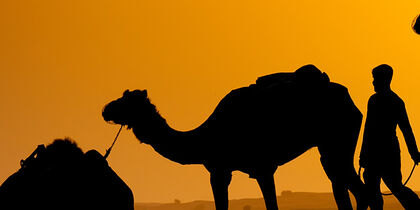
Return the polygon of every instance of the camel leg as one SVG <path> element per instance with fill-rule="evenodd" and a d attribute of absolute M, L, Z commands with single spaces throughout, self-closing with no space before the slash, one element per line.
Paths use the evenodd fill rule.
<path fill-rule="evenodd" d="M 339 202 L 342 202 L 341 206 L 349 206 L 352 204 L 349 204 L 350 201 L 348 193 L 348 190 L 353 194 L 356 200 L 357 206 L 357 210 L 366 210 L 368 207 L 368 201 L 367 192 L 365 186 L 356 172 L 352 163 L 346 163 L 348 164 L 343 163 L 343 165 L 334 167 L 333 171 L 324 166 L 326 172 L 332 183 L 334 195 L 338 205 Z"/>
<path fill-rule="evenodd" d="M 355 197 L 357 204 L 357 210 L 366 210 L 368 207 L 368 198 L 367 189 L 354 169 L 354 168 L 353 164 L 349 170 L 348 178 L 349 180 L 349 184 L 348 186 L 350 191 Z"/>
<path fill-rule="evenodd" d="M 262 192 L 267 210 L 278 210 L 275 187 L 274 177 L 273 174 L 269 173 L 265 175 L 260 175 L 256 177 L 258 183 Z"/>
<path fill-rule="evenodd" d="M 345 171 L 342 171 L 343 168 L 342 163 L 337 163 L 341 160 L 335 157 L 331 156 L 323 155 L 322 150 L 320 150 L 321 156 L 321 163 L 323 167 L 326 174 L 330 180 L 332 184 L 333 193 L 337 206 L 339 210 L 353 210 L 348 190 L 348 186 L 345 180 Z"/>
<path fill-rule="evenodd" d="M 231 176 L 232 178 L 231 172 L 225 171 L 221 171 L 214 170 L 210 171 L 210 180 L 213 192 L 215 203 L 216 210 L 228 210 L 228 187 L 231 181 Z"/>
<path fill-rule="evenodd" d="M 339 182 L 333 181 L 332 180 L 332 185 L 333 193 L 337 206 L 339 210 L 350 210 L 354 209 L 352 207 L 350 198 L 348 190 L 344 184 Z"/>
<path fill-rule="evenodd" d="M 348 162 L 341 163 L 341 166 L 321 159 L 321 162 L 326 173 L 328 177 L 331 181 L 335 200 L 339 209 L 352 209 L 349 195 L 348 190 L 354 195 L 357 203 L 357 210 L 366 210 L 368 206 L 368 202 L 366 190 L 364 185 L 360 178 L 357 174 L 352 163 Z"/>

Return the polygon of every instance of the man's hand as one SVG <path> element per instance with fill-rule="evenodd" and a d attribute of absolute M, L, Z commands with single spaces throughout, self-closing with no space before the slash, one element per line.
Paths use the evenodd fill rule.
<path fill-rule="evenodd" d="M 412 157 L 413 160 L 416 165 L 418 165 L 420 161 L 420 154 L 418 151 L 417 154 Z"/>

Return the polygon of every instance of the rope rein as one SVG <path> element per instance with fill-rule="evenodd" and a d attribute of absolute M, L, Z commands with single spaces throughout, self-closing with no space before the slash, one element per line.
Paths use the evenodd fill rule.
<path fill-rule="evenodd" d="M 119 129 L 118 133 L 117 133 L 115 138 L 112 144 L 106 151 L 105 155 L 104 156 L 104 160 L 105 158 L 106 160 L 109 155 L 117 139 L 118 138 L 121 131 L 123 127 L 123 125 L 121 125 L 121 127 Z"/>
<path fill-rule="evenodd" d="M 403 186 L 407 186 L 406 185 L 409 181 L 411 178 L 416 167 L 416 163 L 415 162 L 410 173 L 408 177 L 404 183 Z M 391 193 L 382 193 L 381 191 L 381 194 L 386 196 L 393 195 L 392 191 Z M 363 167 L 359 166 L 358 174 L 361 179 L 361 168 Z"/>
<path fill-rule="evenodd" d="M 407 179 L 404 183 L 403 186 L 407 186 L 406 185 L 410 179 L 413 173 L 416 166 L 415 162 L 413 166 L 413 167 L 410 173 L 410 174 Z M 392 191 L 391 193 L 381 193 L 381 194 L 386 196 L 391 195 L 393 195 Z"/>

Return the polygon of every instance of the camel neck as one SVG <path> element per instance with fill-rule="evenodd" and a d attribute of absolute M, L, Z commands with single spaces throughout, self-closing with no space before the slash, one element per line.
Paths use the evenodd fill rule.
<path fill-rule="evenodd" d="M 133 127 L 133 131 L 136 136 L 140 141 L 150 145 L 154 148 L 156 152 L 169 159 L 175 162 L 182 164 L 202 164 L 202 158 L 199 152 L 198 145 L 198 141 L 194 131 L 185 131 L 187 132 L 178 131 L 170 127 L 162 117 L 163 120 L 159 120 L 152 122 L 148 123 L 147 126 L 141 126 L 141 124 L 137 124 Z"/>

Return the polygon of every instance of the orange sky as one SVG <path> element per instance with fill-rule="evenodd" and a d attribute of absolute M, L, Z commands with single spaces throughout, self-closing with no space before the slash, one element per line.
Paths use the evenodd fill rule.
<path fill-rule="evenodd" d="M 0 2 L 0 168 L 0 183 L 19 168 L 19 161 L 29 155 L 38 144 L 50 143 L 54 138 L 71 137 L 85 150 L 96 149 L 102 152 L 111 144 L 118 127 L 106 124 L 101 117 L 102 107 L 108 102 L 119 97 L 125 89 L 147 89 L 151 99 L 171 126 L 180 130 L 188 130 L 196 127 L 208 117 L 220 99 L 232 89 L 251 84 L 259 76 L 281 71 L 293 71 L 304 64 L 313 63 L 330 76 L 331 80 L 347 86 L 355 103 L 365 115 L 368 97 L 373 93 L 370 70 L 379 64 L 388 63 L 395 68 L 393 88 L 405 101 L 415 134 L 420 132 L 420 68 L 419 56 L 420 36 L 414 34 L 410 27 L 412 20 L 420 11 L 420 2 L 416 0 L 397 1 L 393 0 L 313 1 L 304 0 L 290 1 L 223 1 L 219 0 L 207 1 L 180 0 L 176 1 L 149 0 L 91 1 L 74 0 L 70 1 L 17 0 Z M 212 199 L 209 177 L 203 166 L 182 166 L 161 157 L 149 146 L 139 143 L 131 132 L 124 131 L 109 158 L 109 163 L 133 190 L 136 202 L 172 202 L 175 198 L 185 201 L 200 199 Z M 316 149 L 312 149 L 294 161 L 279 168 L 276 174 L 277 191 L 331 191 L 330 184 L 321 167 Z M 247 175 L 235 172 L 230 189 L 230 198 L 261 197 L 255 180 L 248 179 Z M 402 148 L 403 177 L 407 176 L 412 164 L 404 144 Z M 417 170 L 409 184 L 414 190 L 420 190 L 420 171 Z"/>

